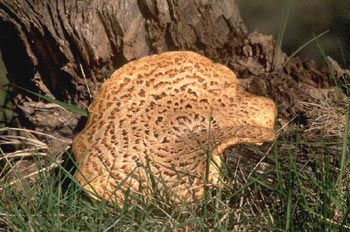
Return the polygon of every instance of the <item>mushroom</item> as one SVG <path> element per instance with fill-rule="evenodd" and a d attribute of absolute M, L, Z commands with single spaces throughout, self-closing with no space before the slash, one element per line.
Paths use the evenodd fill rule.
<path fill-rule="evenodd" d="M 113 73 L 110 79 L 106 80 L 89 107 L 89 116 L 85 128 L 73 139 L 73 152 L 79 168 L 75 176 L 79 183 L 96 199 L 102 197 L 109 201 L 114 201 L 123 206 L 126 194 L 140 194 L 146 201 L 152 198 L 153 191 L 164 192 L 167 188 L 175 202 L 203 199 L 204 186 L 221 186 L 220 170 L 224 151 L 235 145 L 245 142 L 258 144 L 275 139 L 274 124 L 277 108 L 272 100 L 248 93 L 241 88 L 235 74 L 226 66 L 214 63 L 208 59 L 191 51 L 180 51 L 178 52 L 167 52 L 142 58 L 128 63 Z"/>

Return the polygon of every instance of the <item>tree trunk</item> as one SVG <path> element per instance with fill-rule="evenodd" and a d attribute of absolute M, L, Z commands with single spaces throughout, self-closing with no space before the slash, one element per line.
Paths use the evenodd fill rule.
<path fill-rule="evenodd" d="M 270 97 L 276 102 L 279 111 L 278 120 L 279 126 L 285 128 L 293 128 L 294 123 L 287 123 L 298 116 L 303 127 L 315 130 L 328 130 L 327 135 L 338 136 L 343 133 L 343 127 L 338 124 L 329 129 L 322 121 L 318 127 L 313 127 L 315 121 L 331 109 L 323 107 L 317 108 L 315 104 L 331 101 L 335 110 L 343 112 L 340 117 L 345 115 L 338 96 L 347 99 L 344 77 L 348 77 L 350 71 L 340 69 L 334 61 L 329 58 L 328 69 L 318 67 L 311 61 L 304 61 L 297 58 L 290 59 L 276 47 L 275 40 L 270 36 L 254 33 L 248 34 L 234 0 L 211 1 L 195 0 L 150 0 L 144 1 L 130 0 L 126 1 L 98 0 L 79 1 L 75 0 L 47 0 L 43 1 L 9 0 L 0 0 L 0 47 L 8 72 L 8 76 L 11 82 L 29 89 L 85 109 L 102 81 L 107 78 L 115 70 L 127 62 L 150 54 L 173 50 L 192 50 L 230 67 L 242 80 L 242 84 L 249 92 Z M 70 138 L 74 135 L 79 116 L 74 116 L 64 110 L 45 103 L 39 103 L 42 99 L 24 97 L 20 92 L 16 97 L 17 103 L 25 117 L 21 118 L 22 122 L 31 123 L 35 129 L 66 138 Z M 332 120 L 344 120 L 333 114 Z M 333 87 L 335 79 L 339 88 Z M 56 116 L 49 118 L 53 112 Z"/>
<path fill-rule="evenodd" d="M 238 52 L 237 48 L 241 47 L 247 34 L 234 1 L 226 0 L 215 4 L 202 1 L 190 1 L 186 0 L 173 2 L 164 0 L 142 1 L 101 1 L 97 0 L 83 1 L 75 1 L 49 0 L 30 3 L 31 1 L 9 1 L 0 2 L 1 36 L 0 41 L 4 59 L 13 82 L 20 84 L 24 81 L 31 86 L 35 83 L 40 90 L 61 100 L 75 103 L 89 98 L 88 89 L 94 92 L 103 79 L 107 78 L 112 71 L 129 61 L 154 53 L 159 53 L 170 50 L 194 50 L 222 62 L 222 57 L 227 58 Z"/>

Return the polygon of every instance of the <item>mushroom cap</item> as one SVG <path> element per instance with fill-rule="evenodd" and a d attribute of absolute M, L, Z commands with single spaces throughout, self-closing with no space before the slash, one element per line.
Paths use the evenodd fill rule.
<path fill-rule="evenodd" d="M 110 79 L 105 81 L 89 107 L 89 116 L 85 128 L 73 139 L 73 153 L 79 167 L 75 177 L 93 197 L 97 198 L 95 194 L 123 205 L 125 193 L 139 194 L 146 199 L 151 199 L 154 188 L 154 180 L 158 190 L 170 189 L 175 201 L 191 201 L 203 198 L 203 185 L 218 185 L 220 181 L 221 156 L 226 149 L 243 142 L 261 143 L 275 139 L 274 124 L 276 116 L 276 105 L 269 99 L 250 94 L 241 88 L 235 74 L 228 68 L 223 65 L 214 63 L 201 55 L 188 51 L 178 51 L 149 56 L 130 62 L 113 73 Z M 205 178 L 207 159 L 206 149 L 212 151 L 211 160 L 209 167 L 209 177 L 206 184 Z"/>

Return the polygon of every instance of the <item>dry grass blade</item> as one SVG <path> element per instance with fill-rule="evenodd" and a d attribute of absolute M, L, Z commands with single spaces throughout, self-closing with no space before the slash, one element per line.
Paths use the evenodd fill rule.
<path fill-rule="evenodd" d="M 40 132 L 23 128 L 3 127 L 5 128 L 0 128 L 0 134 L 6 134 L 5 133 L 9 134 L 12 132 L 18 133 L 22 132 L 26 134 L 27 138 L 35 138 L 35 135 L 48 137 L 49 138 L 55 139 L 59 140 L 63 142 L 68 142 L 68 140 L 59 138 L 49 134 L 47 134 Z M 3 135 L 0 136 L 1 139 Z"/>
<path fill-rule="evenodd" d="M 4 146 L 5 145 L 11 145 L 16 146 L 25 144 L 26 145 L 35 147 L 39 149 L 47 149 L 48 147 L 46 144 L 39 140 L 35 138 L 30 138 L 25 136 L 19 135 L 2 135 L 0 138 L 0 145 Z"/>
<path fill-rule="evenodd" d="M 42 168 L 29 174 L 18 179 L 10 182 L 5 185 L 4 186 L 0 188 L 0 191 L 13 185 L 25 179 L 27 179 L 34 176 L 39 174 L 40 173 L 49 171 L 57 167 L 59 167 L 57 166 L 63 162 L 62 160 L 57 163 L 53 163 L 49 166 L 44 168 Z"/>
<path fill-rule="evenodd" d="M 43 142 L 43 137 L 47 137 L 67 142 L 66 141 L 47 134 L 27 129 L 6 127 L 0 129 L 0 165 L 1 169 L 0 174 L 0 181 L 2 184 L 0 190 L 14 185 L 24 180 L 32 181 L 35 180 L 39 173 L 47 172 L 57 167 L 64 161 L 60 158 L 62 155 L 69 147 L 59 154 L 55 154 L 51 155 L 48 151 L 49 145 Z M 15 148 L 15 151 L 5 151 L 5 146 Z M 39 164 L 37 163 L 38 158 L 40 158 Z"/>
<path fill-rule="evenodd" d="M 21 149 L 23 150 L 18 150 L 14 152 L 4 153 L 6 152 L 1 152 L 2 156 L 1 158 L 0 156 L 0 161 L 4 160 L 5 159 L 11 159 L 20 158 L 31 157 L 34 153 L 37 156 L 46 156 L 47 154 L 48 153 L 41 152 L 37 152 L 37 150 L 35 149 Z"/>
<path fill-rule="evenodd" d="M 319 131 L 324 131 L 324 137 L 342 137 L 344 133 L 344 126 L 338 122 L 345 122 L 346 112 L 340 107 L 333 106 L 325 99 L 319 103 L 305 102 L 300 102 L 303 108 L 307 109 L 307 112 L 313 112 L 318 114 L 312 117 L 316 119 L 311 123 L 311 125 L 305 128 L 305 132 L 309 133 L 313 133 Z"/>

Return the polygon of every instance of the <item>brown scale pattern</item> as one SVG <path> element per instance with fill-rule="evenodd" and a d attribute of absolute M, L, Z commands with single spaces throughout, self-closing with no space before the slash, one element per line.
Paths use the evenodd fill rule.
<path fill-rule="evenodd" d="M 221 154 L 230 147 L 243 142 L 259 143 L 272 140 L 276 137 L 273 128 L 276 115 L 275 105 L 271 100 L 245 92 L 239 85 L 239 81 L 231 70 L 220 64 L 215 64 L 211 60 L 192 52 L 183 51 L 179 52 L 168 52 L 143 58 L 129 63 L 119 69 L 105 82 L 89 108 L 89 116 L 86 126 L 73 140 L 73 151 L 79 166 L 76 178 L 87 190 L 112 201 L 123 204 L 125 191 L 129 189 L 132 194 L 140 194 L 147 200 L 153 196 L 149 169 L 157 180 L 157 187 L 161 190 L 166 186 L 172 190 L 176 202 L 182 200 L 191 201 L 202 198 L 207 156 L 199 144 L 202 143 L 205 147 L 213 149 L 212 160 L 209 169 L 209 185 L 218 185 L 220 180 L 218 170 L 221 166 Z"/>

